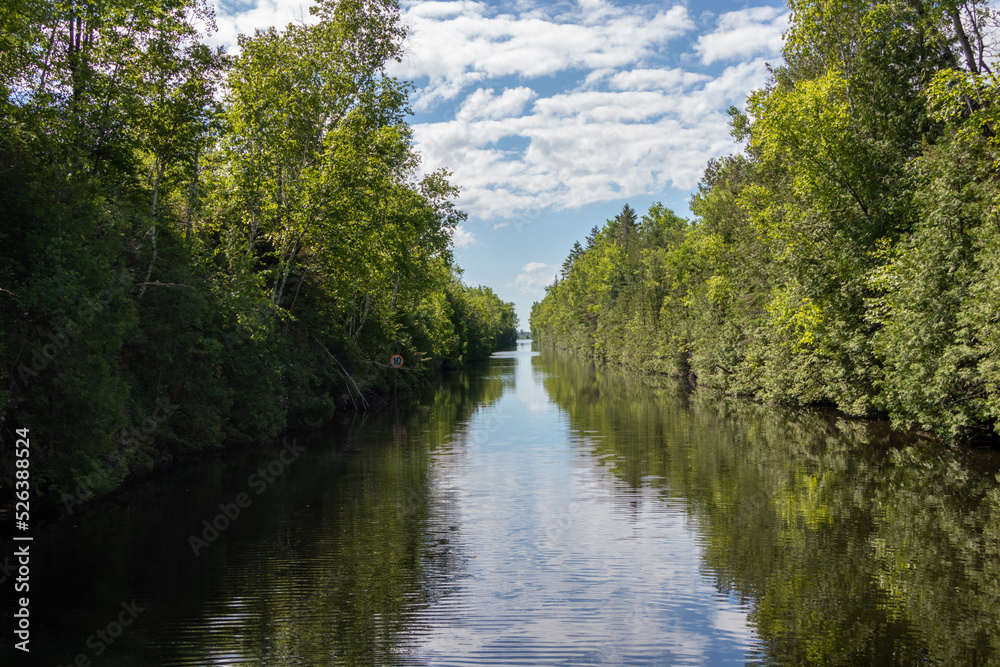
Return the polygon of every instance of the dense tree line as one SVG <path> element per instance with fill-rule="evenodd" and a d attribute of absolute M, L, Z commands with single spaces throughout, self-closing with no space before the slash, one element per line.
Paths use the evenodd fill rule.
<path fill-rule="evenodd" d="M 690 206 L 696 217 L 689 222 L 656 204 L 641 219 L 628 207 L 573 248 L 557 281 L 531 313 L 532 335 L 541 341 L 647 370 L 691 377 L 700 385 L 769 401 L 832 405 L 852 415 L 888 414 L 899 428 L 917 427 L 949 440 L 987 435 L 1000 427 L 1000 277 L 998 82 L 988 61 L 997 16 L 985 2 L 866 1 L 793 1 L 782 66 L 773 69 L 769 84 L 749 96 L 745 113 L 731 108 L 733 136 L 745 146 L 741 153 L 710 162 Z"/>
<path fill-rule="evenodd" d="M 443 170 L 420 178 L 407 122 L 409 85 L 386 75 L 386 64 L 401 57 L 404 33 L 395 0 L 323 0 L 312 9 L 315 20 L 241 36 L 235 57 L 203 45 L 203 36 L 215 27 L 211 8 L 202 0 L 106 0 L 84 3 L 12 0 L 0 8 L 0 424 L 4 431 L 29 427 L 34 450 L 33 478 L 51 491 L 70 492 L 83 474 L 92 481 L 86 494 L 114 487 L 124 475 L 185 451 L 271 438 L 288 427 L 321 424 L 343 405 L 362 408 L 393 383 L 413 384 L 438 368 L 480 358 L 517 337 L 513 308 L 488 289 L 465 287 L 451 258 L 451 232 L 465 216 L 452 204 L 457 191 Z M 388 358 L 397 352 L 406 359 L 402 371 L 391 371 Z"/>

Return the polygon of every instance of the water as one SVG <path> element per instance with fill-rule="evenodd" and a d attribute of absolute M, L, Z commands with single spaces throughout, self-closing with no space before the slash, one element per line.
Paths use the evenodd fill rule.
<path fill-rule="evenodd" d="M 724 400 L 604 369 L 547 350 L 540 356 L 524 343 L 480 367 L 447 377 L 421 405 L 348 421 L 308 438 L 289 439 L 285 449 L 225 458 L 156 480 L 113 503 L 99 503 L 40 532 L 32 546 L 32 652 L 12 664 L 80 665 L 689 665 L 761 664 L 1000 665 L 1000 486 L 995 455 L 949 451 L 893 436 L 882 426 L 821 413 L 793 412 Z M 4 598 L 7 627 L 13 606 Z"/>

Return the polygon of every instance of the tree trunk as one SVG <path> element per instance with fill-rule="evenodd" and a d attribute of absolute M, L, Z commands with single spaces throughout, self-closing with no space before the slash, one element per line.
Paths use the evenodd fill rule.
<path fill-rule="evenodd" d="M 151 216 L 153 220 L 150 232 L 152 247 L 152 257 L 144 280 L 137 299 L 142 299 L 149 282 L 157 254 L 156 234 L 157 235 L 156 221 L 158 202 L 158 191 L 164 168 L 162 162 L 157 158 L 155 162 L 156 175 L 154 181 Z"/>
<path fill-rule="evenodd" d="M 977 65 L 977 60 L 974 54 L 967 34 L 962 23 L 960 14 L 956 7 L 949 8 L 949 13 L 958 40 L 966 59 L 969 70 L 974 74 L 979 73 L 979 69 Z"/>
<path fill-rule="evenodd" d="M 199 178 L 199 165 L 200 151 L 196 149 L 194 160 L 194 171 L 192 179 L 189 185 L 187 215 L 185 237 L 185 244 L 189 246 L 192 233 L 192 218 L 195 201 L 197 194 L 197 189 Z"/>

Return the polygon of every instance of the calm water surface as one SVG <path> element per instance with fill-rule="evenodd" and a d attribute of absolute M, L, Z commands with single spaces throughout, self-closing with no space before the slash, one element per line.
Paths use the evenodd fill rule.
<path fill-rule="evenodd" d="M 104 503 L 68 517 L 35 537 L 32 566 L 33 649 L 25 664 L 70 665 L 82 655 L 92 665 L 718 665 L 733 664 L 1000 665 L 1000 486 L 995 455 L 953 452 L 912 441 L 894 441 L 883 427 L 822 414 L 783 411 L 727 401 L 603 369 L 524 343 L 484 365 L 449 377 L 422 404 L 353 420 L 277 450 L 226 459 L 155 481 L 116 504 Z"/>

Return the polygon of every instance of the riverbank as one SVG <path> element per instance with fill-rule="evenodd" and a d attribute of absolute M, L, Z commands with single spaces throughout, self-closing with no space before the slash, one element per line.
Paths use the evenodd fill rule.
<path fill-rule="evenodd" d="M 808 273 L 809 281 L 830 283 L 822 299 L 792 285 L 803 278 L 776 259 L 784 251 L 759 236 L 748 221 L 723 216 L 711 206 L 716 198 L 728 198 L 735 178 L 751 165 L 739 156 L 711 166 L 691 206 L 703 216 L 689 222 L 656 203 L 641 218 L 627 205 L 617 217 L 592 230 L 585 248 L 577 242 L 563 266 L 563 272 L 532 307 L 530 324 L 534 340 L 639 370 L 680 377 L 728 395 L 797 406 L 832 406 L 848 415 L 870 418 L 886 417 L 900 430 L 925 432 L 947 443 L 995 440 L 1000 428 L 1000 384 L 997 380 L 996 332 L 984 306 L 967 302 L 969 329 L 953 313 L 940 321 L 939 331 L 927 339 L 921 331 L 937 297 L 930 293 L 920 297 L 921 314 L 908 311 L 895 322 L 886 316 L 898 296 L 891 291 L 909 282 L 884 277 L 898 269 L 871 254 L 866 259 L 884 264 L 867 268 L 868 275 L 846 286 L 834 273 Z"/>
<path fill-rule="evenodd" d="M 624 357 L 604 358 L 560 345 L 536 343 L 541 347 L 566 355 L 586 360 L 591 363 L 604 364 L 619 371 L 633 375 L 651 386 L 661 386 L 662 381 L 677 386 L 690 393 L 698 392 L 731 401 L 743 401 L 760 406 L 769 405 L 789 410 L 825 415 L 832 421 L 858 422 L 876 425 L 885 429 L 901 439 L 912 438 L 925 440 L 950 449 L 986 450 L 995 453 L 1000 452 L 1000 436 L 989 432 L 957 442 L 948 440 L 916 427 L 901 428 L 891 420 L 887 414 L 874 412 L 866 415 L 849 414 L 830 402 L 810 404 L 804 404 L 793 401 L 767 400 L 752 394 L 738 394 L 730 393 L 714 385 L 699 384 L 697 377 L 688 368 L 687 372 L 681 373 L 659 368 L 655 361 L 643 360 L 641 364 Z"/>
<path fill-rule="evenodd" d="M 116 498 L 126 497 L 131 490 L 191 466 L 198 466 L 234 456 L 264 452 L 338 424 L 343 425 L 359 419 L 378 418 L 418 401 L 442 381 L 443 373 L 463 372 L 466 367 L 476 367 L 483 359 L 475 359 L 459 365 L 443 360 L 426 360 L 393 368 L 391 358 L 385 363 L 372 360 L 363 365 L 370 373 L 351 375 L 344 371 L 343 391 L 330 397 L 336 409 L 324 423 L 289 423 L 272 437 L 255 440 L 232 438 L 200 443 L 189 443 L 182 449 L 160 433 L 161 426 L 165 432 L 170 419 L 180 415 L 180 406 L 166 404 L 146 428 L 133 431 L 132 438 L 121 441 L 134 444 L 132 449 L 95 458 L 71 468 L 57 459 L 35 457 L 32 461 L 33 488 L 32 501 L 38 517 L 45 521 L 59 519 L 87 509 L 97 501 L 116 502 Z M 11 486 L 0 500 L 0 508 L 12 511 L 14 498 Z M 33 443 L 35 452 L 48 450 Z"/>

